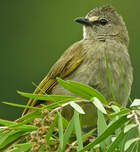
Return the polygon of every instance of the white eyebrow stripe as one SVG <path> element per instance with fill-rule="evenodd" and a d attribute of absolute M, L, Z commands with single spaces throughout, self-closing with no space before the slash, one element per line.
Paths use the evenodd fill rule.
<path fill-rule="evenodd" d="M 93 22 L 94 21 L 95 21 L 99 20 L 99 16 L 93 16 L 88 19 Z"/>

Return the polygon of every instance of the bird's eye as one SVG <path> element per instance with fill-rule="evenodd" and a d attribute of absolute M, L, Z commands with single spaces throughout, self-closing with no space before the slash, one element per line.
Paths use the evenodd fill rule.
<path fill-rule="evenodd" d="M 101 19 L 100 21 L 99 19 L 99 23 L 104 26 L 105 25 L 109 22 L 105 19 Z"/>

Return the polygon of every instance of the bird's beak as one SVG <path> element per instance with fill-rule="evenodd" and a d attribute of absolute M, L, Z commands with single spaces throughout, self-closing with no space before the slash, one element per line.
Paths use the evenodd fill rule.
<path fill-rule="evenodd" d="M 75 21 L 81 24 L 88 26 L 92 26 L 92 24 L 88 18 L 80 17 L 78 18 L 76 18 Z"/>

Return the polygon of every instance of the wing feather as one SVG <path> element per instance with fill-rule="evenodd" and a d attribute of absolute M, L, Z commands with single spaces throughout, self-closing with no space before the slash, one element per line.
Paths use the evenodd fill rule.
<path fill-rule="evenodd" d="M 34 94 L 41 94 L 45 93 L 49 94 L 55 85 L 57 84 L 56 77 L 65 78 L 67 76 L 77 68 L 81 63 L 84 59 L 86 52 L 83 46 L 83 40 L 74 44 L 68 49 L 64 53 L 60 58 L 53 66 L 48 74 L 41 82 L 38 86 L 33 93 Z M 35 106 L 37 104 L 37 100 L 35 99 L 29 99 L 27 106 Z M 29 110 L 28 108 L 25 108 L 23 114 L 21 115 L 25 115 Z"/>

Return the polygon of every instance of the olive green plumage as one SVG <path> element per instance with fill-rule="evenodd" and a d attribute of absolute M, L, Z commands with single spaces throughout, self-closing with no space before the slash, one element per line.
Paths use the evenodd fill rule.
<path fill-rule="evenodd" d="M 127 30 L 125 24 L 123 20 L 114 9 L 110 6 L 103 6 L 103 7 L 92 9 L 85 18 L 78 18 L 75 20 L 83 25 L 83 40 L 79 41 L 75 43 L 69 48 L 64 53 L 51 69 L 47 76 L 41 82 L 34 92 L 36 94 L 41 94 L 44 92 L 49 94 L 68 95 L 73 95 L 62 87 L 56 82 L 56 77 L 59 77 L 65 80 L 71 80 L 80 82 L 84 84 L 89 85 L 100 91 L 106 98 L 109 102 L 115 100 L 119 103 L 125 106 L 128 100 L 128 96 L 130 95 L 132 82 L 133 81 L 132 68 L 128 51 L 128 47 L 129 39 Z M 86 103 L 84 102 L 79 104 L 85 109 L 86 114 L 82 116 L 81 121 L 83 127 L 91 126 L 96 125 L 97 114 L 96 113 L 96 108 L 90 103 Z M 67 107 L 63 109 L 62 114 L 68 119 L 70 119 L 72 115 L 72 107 Z M 31 106 L 35 106 L 37 102 L 35 99 L 30 99 L 27 105 Z M 29 109 L 25 108 L 23 115 L 27 113 Z M 110 74 L 110 79 L 108 78 Z"/>

